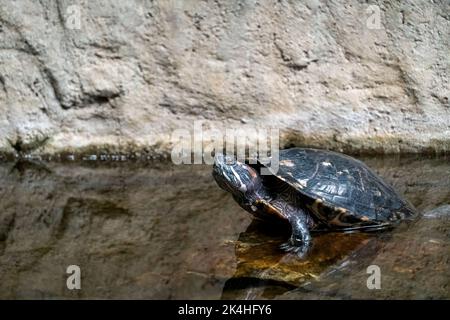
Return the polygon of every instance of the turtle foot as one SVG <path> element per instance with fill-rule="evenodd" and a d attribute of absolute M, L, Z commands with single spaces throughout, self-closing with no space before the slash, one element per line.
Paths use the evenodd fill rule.
<path fill-rule="evenodd" d="M 288 242 L 284 243 L 280 246 L 280 250 L 281 249 L 288 253 L 293 254 L 294 254 L 300 258 L 302 258 L 306 257 L 307 253 L 308 253 L 311 246 L 311 241 L 304 241 L 299 239 L 295 239 L 294 237 L 290 238 Z"/>

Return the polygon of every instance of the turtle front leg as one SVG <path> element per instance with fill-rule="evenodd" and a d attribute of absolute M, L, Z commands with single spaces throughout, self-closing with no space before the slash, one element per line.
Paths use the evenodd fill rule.
<path fill-rule="evenodd" d="M 309 230 L 305 213 L 303 211 L 292 214 L 288 217 L 292 230 L 292 234 L 289 240 L 285 243 L 281 245 L 281 249 L 282 249 L 288 252 L 297 254 L 300 257 L 304 257 L 310 249 L 312 243 L 312 239 Z"/>

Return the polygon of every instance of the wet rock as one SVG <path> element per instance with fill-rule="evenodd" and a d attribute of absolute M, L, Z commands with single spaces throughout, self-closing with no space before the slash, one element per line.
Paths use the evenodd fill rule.
<path fill-rule="evenodd" d="M 450 268 L 450 220 L 448 216 L 434 216 L 433 219 L 424 217 L 411 226 L 401 228 L 378 239 L 376 253 L 369 248 L 357 251 L 348 259 L 344 261 L 344 268 L 339 269 L 332 267 L 315 281 L 307 284 L 277 297 L 284 299 L 434 299 L 450 299 L 450 281 L 447 275 Z M 380 280 L 381 288 L 369 290 L 367 283 L 369 275 L 366 268 L 374 265 L 379 267 L 381 276 Z"/>
<path fill-rule="evenodd" d="M 329 267 L 344 259 L 354 251 L 361 247 L 365 247 L 370 242 L 372 237 L 366 234 L 355 234 L 347 235 L 336 233 L 319 234 L 314 237 L 314 245 L 306 258 L 300 260 L 297 255 L 289 254 L 280 249 L 280 245 L 286 241 L 290 234 L 286 225 L 275 229 L 273 224 L 269 224 L 254 220 L 247 230 L 241 234 L 236 242 L 235 251 L 237 266 L 234 275 L 226 282 L 223 290 L 222 299 L 263 299 L 273 298 L 284 292 L 316 279 Z"/>
<path fill-rule="evenodd" d="M 284 227 L 258 223 L 239 207 L 229 195 L 216 186 L 209 166 L 176 166 L 155 161 L 150 163 L 83 161 L 64 164 L 33 161 L 0 163 L 0 298 L 156 298 L 160 299 L 215 298 L 351 298 L 448 298 L 449 242 L 449 221 L 446 217 L 424 218 L 411 225 L 377 235 L 353 234 L 331 234 L 315 235 L 312 253 L 304 261 L 286 254 L 278 248 L 287 239 L 289 232 Z M 423 212 L 444 212 L 450 203 L 449 184 L 449 162 L 444 158 L 387 157 L 363 159 Z M 66 267 L 73 264 L 80 265 L 82 274 L 82 290 L 74 292 L 66 289 Z M 382 289 L 376 292 L 366 288 L 366 267 L 372 264 L 380 265 L 382 275 Z"/>

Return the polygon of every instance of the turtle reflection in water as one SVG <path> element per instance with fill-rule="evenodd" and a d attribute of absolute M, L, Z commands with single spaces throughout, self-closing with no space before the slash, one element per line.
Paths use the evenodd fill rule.
<path fill-rule="evenodd" d="M 292 233 L 290 239 L 280 247 L 289 252 L 293 252 L 302 258 L 308 251 L 312 242 L 310 232 L 327 231 L 341 231 L 346 232 L 383 230 L 395 226 L 399 221 L 416 217 L 416 211 L 413 206 L 399 196 L 394 189 L 385 182 L 362 162 L 351 157 L 338 153 L 324 150 L 301 148 L 294 148 L 279 151 L 279 168 L 277 172 L 271 171 L 271 175 L 263 175 L 259 173 L 262 164 L 252 165 L 237 161 L 233 158 L 220 154 L 216 155 L 213 170 L 213 176 L 220 187 L 229 192 L 240 206 L 258 218 L 275 221 L 285 221 L 290 224 Z"/>
<path fill-rule="evenodd" d="M 233 276 L 226 281 L 223 288 L 221 299 L 229 300 L 240 299 L 273 299 L 292 290 L 296 289 L 305 284 L 321 279 L 322 275 L 327 273 L 348 260 L 351 256 L 355 255 L 359 258 L 367 256 L 372 259 L 379 250 L 381 242 L 375 234 L 363 233 L 357 233 L 347 234 L 330 232 L 317 234 L 314 238 L 314 246 L 309 250 L 307 259 L 299 259 L 294 255 L 286 254 L 278 248 L 285 240 L 289 233 L 288 225 L 282 225 L 278 228 L 273 228 L 271 224 L 255 218 L 245 231 L 240 234 L 238 240 L 226 242 L 233 246 L 237 265 Z"/>

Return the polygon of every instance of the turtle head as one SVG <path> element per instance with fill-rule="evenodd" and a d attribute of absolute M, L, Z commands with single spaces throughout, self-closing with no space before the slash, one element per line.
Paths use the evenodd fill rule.
<path fill-rule="evenodd" d="M 244 204 L 244 202 L 250 202 L 260 188 L 262 183 L 261 178 L 255 169 L 244 163 L 238 161 L 233 157 L 220 154 L 216 154 L 213 169 L 213 176 L 220 187 L 226 191 L 230 192 L 233 196 L 240 204 Z"/>

